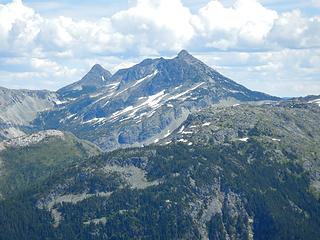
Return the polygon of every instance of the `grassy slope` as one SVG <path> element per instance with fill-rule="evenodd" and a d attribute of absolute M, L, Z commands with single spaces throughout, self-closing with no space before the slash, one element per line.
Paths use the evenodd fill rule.
<path fill-rule="evenodd" d="M 65 139 L 50 137 L 37 144 L 26 147 L 14 148 L 10 148 L 4 151 L 0 152 L 0 157 L 3 163 L 2 172 L 0 179 L 0 187 L 2 195 L 6 196 L 9 195 L 13 195 L 20 191 L 25 191 L 33 185 L 35 185 L 43 181 L 47 178 L 74 164 L 77 164 L 90 156 L 96 155 L 100 153 L 100 150 L 92 144 L 82 141 L 69 134 L 65 134 Z"/>

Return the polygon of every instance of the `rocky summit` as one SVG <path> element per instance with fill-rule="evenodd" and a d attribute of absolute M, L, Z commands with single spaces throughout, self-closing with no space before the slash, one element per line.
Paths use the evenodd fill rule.
<path fill-rule="evenodd" d="M 97 64 L 92 67 L 92 68 L 82 79 L 78 81 L 59 90 L 58 93 L 61 97 L 66 98 L 74 98 L 79 97 L 83 95 L 97 91 L 100 88 L 105 86 L 107 81 L 111 78 L 111 73 L 103 68 L 101 65 Z"/>
<path fill-rule="evenodd" d="M 208 239 L 212 240 L 263 239 L 320 239 L 320 96 L 312 96 L 284 99 L 249 90 L 224 76 L 183 50 L 173 59 L 147 59 L 132 67 L 111 74 L 100 65 L 96 65 L 80 80 L 55 92 L 0 89 L 0 239 L 7 240 L 36 239 L 87 239 L 91 240 L 128 239 Z"/>

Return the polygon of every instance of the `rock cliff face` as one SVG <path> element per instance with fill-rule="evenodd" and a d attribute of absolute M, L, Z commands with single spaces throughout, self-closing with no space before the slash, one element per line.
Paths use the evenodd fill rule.
<path fill-rule="evenodd" d="M 23 135 L 25 127 L 30 127 L 31 122 L 35 119 L 37 114 L 40 112 L 49 110 L 54 108 L 60 102 L 56 93 L 47 91 L 16 90 L 13 90 L 0 87 L 0 138 L 4 139 L 17 137 Z"/>
<path fill-rule="evenodd" d="M 215 104 L 222 103 L 226 105 L 247 101 L 253 101 L 276 100 L 277 98 L 258 92 L 251 91 L 218 73 L 185 51 L 181 51 L 178 56 L 172 59 L 147 59 L 130 68 L 120 70 L 108 79 L 94 91 L 73 99 L 68 100 L 63 104 L 51 111 L 41 114 L 34 124 L 43 129 L 57 129 L 70 131 L 80 137 L 91 141 L 107 151 L 122 148 L 147 145 L 158 141 L 177 128 L 187 117 L 191 113 Z M 95 66 L 83 80 L 70 87 L 75 88 L 80 83 L 92 83 L 91 78 L 98 79 L 106 78 L 103 71 L 96 71 Z M 58 91 L 61 95 L 71 86 Z"/>

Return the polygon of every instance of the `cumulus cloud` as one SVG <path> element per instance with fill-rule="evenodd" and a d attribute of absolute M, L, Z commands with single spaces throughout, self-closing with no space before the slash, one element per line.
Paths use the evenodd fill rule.
<path fill-rule="evenodd" d="M 259 46 L 264 43 L 265 38 L 271 29 L 275 20 L 278 16 L 277 12 L 264 7 L 258 2 L 254 0 L 237 0 L 232 7 L 225 7 L 220 1 L 215 0 L 210 2 L 204 7 L 199 10 L 199 14 L 194 17 L 194 25 L 203 41 L 205 45 L 209 48 L 221 49 L 226 50 L 230 48 L 237 48 L 245 45 L 246 49 L 250 45 L 254 47 L 258 45 Z"/>
<path fill-rule="evenodd" d="M 119 52 L 124 50 L 124 46 L 130 41 L 130 36 L 121 35 L 114 31 L 108 18 L 102 18 L 95 22 L 85 21 L 74 21 L 72 18 L 61 16 L 54 18 L 45 18 L 34 12 L 34 10 L 24 5 L 21 0 L 16 0 L 6 5 L 0 5 L 0 51 L 5 54 L 13 53 L 18 54 L 43 54 L 55 52 L 59 54 L 55 56 L 63 55 L 67 52 L 70 57 L 77 55 L 92 53 L 115 52 Z"/>
<path fill-rule="evenodd" d="M 282 47 L 293 48 L 320 48 L 320 35 L 315 33 L 320 33 L 320 16 L 317 16 L 309 18 L 303 17 L 299 10 L 293 10 L 295 11 L 283 13 L 274 23 L 274 25 L 269 34 L 269 41 Z"/>
<path fill-rule="evenodd" d="M 20 0 L 14 0 L 13 2 L 6 5 L 0 5 L 0 51 L 7 52 L 21 51 L 22 49 L 26 50 L 28 46 L 35 45 L 33 41 L 39 32 L 40 26 L 42 20 L 41 16 L 35 13 L 33 9 L 25 7 Z"/>
<path fill-rule="evenodd" d="M 311 1 L 312 5 L 313 6 L 319 8 L 320 8 L 320 0 L 313 0 Z"/>
<path fill-rule="evenodd" d="M 297 64 L 299 70 L 316 72 L 315 68 L 319 61 L 314 56 L 316 51 L 308 50 L 320 48 L 320 35 L 315 33 L 320 32 L 320 16 L 304 16 L 302 12 L 298 10 L 280 13 L 266 7 L 258 0 L 233 0 L 231 4 L 225 6 L 222 1 L 212 0 L 197 10 L 192 11 L 182 4 L 182 0 L 136 0 L 130 8 L 118 12 L 112 15 L 93 20 L 76 20 L 66 16 L 45 17 L 24 4 L 21 0 L 15 0 L 7 4 L 0 4 L 0 57 L 0 66 L 3 66 L 0 75 L 0 84 L 7 84 L 8 79 L 13 79 L 15 74 L 14 68 L 19 69 L 18 79 L 24 79 L 30 81 L 32 75 L 42 88 L 47 86 L 56 88 L 79 78 L 96 61 L 103 64 L 112 70 L 123 66 L 122 62 L 130 64 L 145 57 L 164 55 L 171 56 L 183 48 L 200 53 L 215 51 L 215 57 L 223 59 L 216 64 L 222 64 L 239 69 L 240 63 L 251 64 L 250 68 L 246 66 L 241 67 L 254 73 L 260 71 L 261 75 L 286 69 L 294 68 L 288 58 L 278 58 L 280 52 L 292 49 L 300 49 L 306 56 L 304 66 Z M 224 51 L 235 51 L 240 54 L 222 55 Z M 28 64 L 16 63 L 25 58 Z M 319 1 L 313 0 L 312 5 L 317 6 Z M 41 85 L 42 77 L 45 84 Z M 260 52 L 258 58 L 255 52 Z M 276 63 L 273 58 L 280 61 Z"/>
<path fill-rule="evenodd" d="M 163 0 L 159 1 L 147 0 L 138 0 L 136 6 L 124 11 L 115 14 L 111 19 L 113 25 L 115 29 L 124 35 L 133 35 L 135 47 L 143 54 L 154 54 L 162 50 L 175 50 L 183 48 L 186 44 L 194 35 L 194 29 L 190 22 L 192 16 L 190 10 L 182 5 L 181 0 Z"/>
<path fill-rule="evenodd" d="M 319 95 L 320 91 L 320 68 L 318 67 L 320 63 L 320 49 L 281 49 L 283 50 L 264 52 L 242 52 L 236 51 L 208 53 L 204 54 L 200 53 L 196 56 L 211 65 L 218 66 L 217 70 L 242 84 L 246 85 L 247 87 L 279 96 L 287 97 L 290 96 L 298 96 L 312 94 Z"/>
<path fill-rule="evenodd" d="M 76 21 L 69 17 L 61 16 L 54 18 L 46 18 L 38 14 L 32 9 L 24 5 L 21 0 L 16 0 L 11 3 L 4 5 L 0 5 L 0 48 L 2 52 L 30 53 L 38 54 L 55 52 L 57 56 L 88 56 L 88 54 L 125 54 L 134 56 L 141 55 L 155 55 L 163 53 L 175 52 L 186 47 L 199 51 L 211 49 L 218 50 L 228 50 L 232 49 L 251 50 L 271 48 L 278 46 L 289 48 L 302 47 L 319 47 L 319 35 L 315 34 L 320 28 L 320 16 L 306 18 L 298 11 L 287 12 L 280 15 L 275 11 L 267 8 L 256 0 L 236 0 L 233 5 L 227 7 L 217 0 L 210 1 L 196 13 L 192 13 L 189 9 L 182 4 L 181 0 L 137 0 L 135 5 L 128 9 L 119 12 L 111 16 L 92 21 L 83 20 Z"/>

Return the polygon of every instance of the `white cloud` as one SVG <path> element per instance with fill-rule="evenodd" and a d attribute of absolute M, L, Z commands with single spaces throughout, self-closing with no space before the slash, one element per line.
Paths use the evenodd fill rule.
<path fill-rule="evenodd" d="M 159 50 L 173 50 L 175 51 L 180 49 L 194 36 L 194 29 L 190 22 L 192 15 L 188 8 L 183 6 L 180 0 L 163 0 L 159 1 L 147 0 L 138 0 L 136 6 L 124 11 L 115 14 L 111 19 L 113 25 L 116 30 L 125 35 L 130 35 L 134 36 L 134 48 L 138 48 L 141 54 L 155 54 Z"/>
<path fill-rule="evenodd" d="M 76 21 L 69 17 L 59 16 L 52 18 L 46 18 L 38 14 L 32 9 L 26 6 L 19 0 L 5 5 L 0 5 L 0 51 L 5 53 L 24 54 L 35 54 L 39 57 L 45 57 L 48 53 L 53 54 L 57 57 L 86 57 L 91 54 L 95 55 L 110 54 L 124 54 L 133 56 L 152 55 L 174 52 L 187 47 L 198 51 L 210 49 L 224 50 L 237 49 L 245 50 L 268 49 L 279 46 L 287 48 L 306 47 L 319 47 L 320 43 L 319 35 L 314 33 L 320 31 L 320 16 L 306 18 L 298 11 L 284 13 L 279 16 L 276 11 L 266 8 L 256 0 L 237 0 L 230 6 L 225 6 L 217 0 L 211 1 L 194 14 L 178 0 L 137 0 L 133 7 L 119 12 L 110 17 L 101 18 L 95 21 L 80 20 Z"/>
<path fill-rule="evenodd" d="M 42 18 L 37 14 L 35 13 L 33 9 L 25 7 L 20 0 L 16 0 L 6 5 L 0 5 L 0 51 L 9 52 L 16 51 L 20 51 L 24 48 L 26 50 L 28 46 L 33 45 L 33 41 L 35 37 L 38 33 Z"/>
<path fill-rule="evenodd" d="M 295 11 L 283 13 L 275 22 L 273 27 L 269 35 L 269 40 L 273 43 L 280 45 L 281 47 L 294 48 L 311 48 L 320 47 L 320 34 L 316 34 L 320 32 L 320 16 L 317 16 L 309 18 L 303 17 L 300 11 L 296 10 Z"/>
<path fill-rule="evenodd" d="M 52 61 L 48 59 L 31 58 L 30 60 L 30 64 L 33 70 L 42 72 L 47 75 L 46 76 L 48 79 L 50 76 L 57 77 L 73 77 L 77 72 L 77 70 L 73 68 L 67 68 L 69 67 L 59 65 L 57 62 Z"/>
<path fill-rule="evenodd" d="M 220 2 L 216 0 L 210 2 L 204 7 L 199 10 L 199 14 L 195 16 L 193 22 L 199 34 L 203 39 L 207 47 L 211 48 L 222 49 L 237 48 L 244 44 L 248 47 L 250 45 L 254 46 L 263 44 L 265 38 L 272 27 L 274 21 L 278 16 L 277 12 L 265 8 L 258 2 L 254 0 L 237 0 L 232 7 L 226 7 Z"/>
<path fill-rule="evenodd" d="M 252 53 L 242 52 L 224 52 L 208 53 L 204 55 L 200 53 L 197 56 L 204 61 L 213 67 L 217 66 L 217 70 L 249 88 L 280 96 L 297 96 L 320 93 L 320 49 L 284 49 L 279 51 L 259 52 Z"/>
<path fill-rule="evenodd" d="M 320 8 L 320 0 L 312 0 L 312 5 L 315 7 Z"/>

